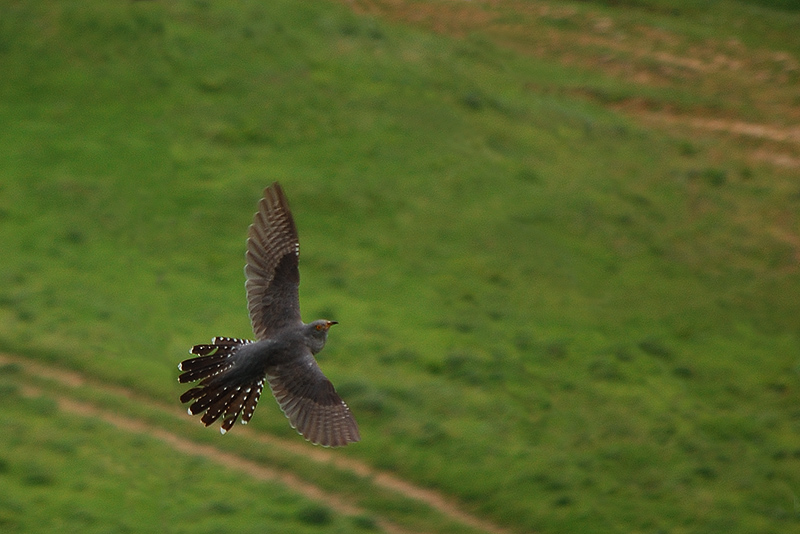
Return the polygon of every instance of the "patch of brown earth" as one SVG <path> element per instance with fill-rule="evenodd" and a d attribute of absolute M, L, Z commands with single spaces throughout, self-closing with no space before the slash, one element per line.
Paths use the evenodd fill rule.
<path fill-rule="evenodd" d="M 648 18 L 632 16 L 623 9 L 614 14 L 585 5 L 578 8 L 545 1 L 499 0 L 448 1 L 396 0 L 340 0 L 356 12 L 408 24 L 460 38 L 478 34 L 501 46 L 525 54 L 599 72 L 639 87 L 669 89 L 675 97 L 643 106 L 598 98 L 589 91 L 582 95 L 652 124 L 665 126 L 686 125 L 699 136 L 706 132 L 716 135 L 744 136 L 793 145 L 786 147 L 767 145 L 749 149 L 749 159 L 785 168 L 796 168 L 800 159 L 800 127 L 790 126 L 800 122 L 800 108 L 797 104 L 797 80 L 800 75 L 800 60 L 786 51 L 748 47 L 735 38 L 719 39 L 689 37 L 643 22 Z"/>

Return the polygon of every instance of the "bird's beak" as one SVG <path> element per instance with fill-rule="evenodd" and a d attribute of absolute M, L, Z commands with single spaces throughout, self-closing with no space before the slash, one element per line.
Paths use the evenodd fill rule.
<path fill-rule="evenodd" d="M 330 328 L 330 326 L 338 324 L 338 322 L 336 321 L 327 321 L 327 327 Z"/>

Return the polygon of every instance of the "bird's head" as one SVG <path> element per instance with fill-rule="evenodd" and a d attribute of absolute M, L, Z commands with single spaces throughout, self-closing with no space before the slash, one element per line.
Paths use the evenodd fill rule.
<path fill-rule="evenodd" d="M 324 347 L 327 338 L 328 331 L 332 325 L 338 324 L 338 322 L 322 319 L 311 322 L 306 327 L 306 331 L 309 347 L 314 355 L 317 353 Z"/>

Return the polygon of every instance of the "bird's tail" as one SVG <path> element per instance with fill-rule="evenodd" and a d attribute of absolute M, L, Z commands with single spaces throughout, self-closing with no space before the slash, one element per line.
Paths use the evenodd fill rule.
<path fill-rule="evenodd" d="M 224 373 L 233 366 L 233 356 L 240 347 L 252 342 L 248 340 L 223 337 L 214 337 L 211 344 L 195 345 L 190 351 L 195 357 L 185 360 L 179 364 L 178 368 L 182 373 L 178 379 L 181 384 L 201 380 L 198 384 L 187 391 L 179 398 L 182 403 L 193 401 L 188 410 L 190 416 L 205 412 L 200 420 L 207 426 L 225 415 L 220 429 L 223 434 L 230 430 L 241 413 L 243 425 L 250 420 L 263 388 L 264 383 L 263 379 L 251 384 L 235 384 L 225 380 Z"/>

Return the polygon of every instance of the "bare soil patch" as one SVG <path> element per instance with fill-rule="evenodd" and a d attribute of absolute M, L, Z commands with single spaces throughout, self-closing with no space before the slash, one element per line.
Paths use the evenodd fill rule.
<path fill-rule="evenodd" d="M 599 72 L 642 89 L 668 89 L 666 94 L 683 95 L 642 105 L 638 102 L 605 101 L 588 91 L 575 91 L 575 96 L 587 98 L 621 111 L 652 126 L 671 128 L 686 126 L 693 136 L 729 135 L 735 143 L 739 137 L 759 138 L 771 143 L 756 148 L 743 147 L 743 158 L 786 168 L 796 168 L 800 162 L 800 108 L 798 104 L 797 81 L 800 76 L 800 59 L 786 51 L 747 46 L 735 38 L 700 38 L 686 36 L 646 22 L 646 18 L 632 16 L 621 9 L 616 16 L 587 5 L 580 9 L 545 2 L 480 0 L 469 2 L 453 2 L 413 0 L 343 0 L 353 11 L 404 23 L 459 38 L 479 35 L 502 47 L 542 59 L 553 60 L 582 69 Z"/>

